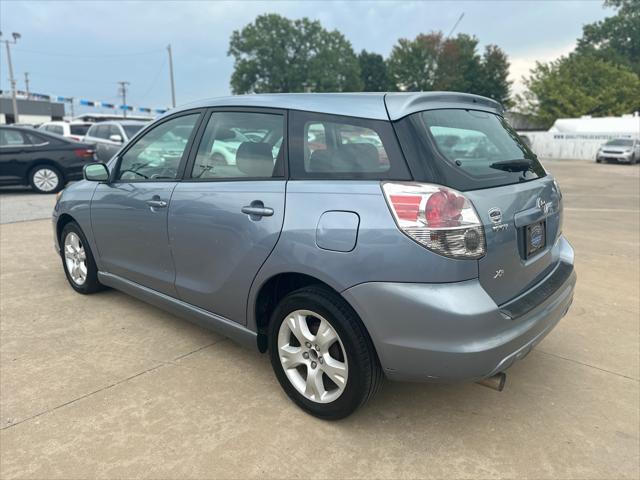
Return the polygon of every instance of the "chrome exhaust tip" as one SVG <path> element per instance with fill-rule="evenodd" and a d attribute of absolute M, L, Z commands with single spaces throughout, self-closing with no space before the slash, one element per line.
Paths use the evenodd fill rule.
<path fill-rule="evenodd" d="M 503 390 L 506 382 L 506 373 L 502 372 L 499 373 L 481 380 L 476 383 L 500 392 Z"/>

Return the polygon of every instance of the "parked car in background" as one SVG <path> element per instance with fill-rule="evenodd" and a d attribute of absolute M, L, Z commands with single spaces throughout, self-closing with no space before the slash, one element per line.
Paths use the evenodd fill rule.
<path fill-rule="evenodd" d="M 73 141 L 57 135 L 26 127 L 18 127 L 0 126 L 0 185 L 30 185 L 37 193 L 54 193 L 62 189 L 67 182 L 82 178 L 82 168 L 87 164 L 95 161 L 94 157 L 95 149 L 91 145 Z"/>
<path fill-rule="evenodd" d="M 121 148 L 127 142 L 147 124 L 146 122 L 136 121 L 106 121 L 93 124 L 85 135 L 85 142 L 95 144 L 96 148 L 96 153 L 98 161 L 107 161 L 117 153 Z"/>
<path fill-rule="evenodd" d="M 491 381 L 499 390 L 504 383 L 504 370 L 527 355 L 558 323 L 572 303 L 576 279 L 573 249 L 562 233 L 563 198 L 557 183 L 503 118 L 501 105 L 487 98 L 459 93 L 433 92 L 425 93 L 251 95 L 218 99 L 170 111 L 139 134 L 108 163 L 87 165 L 84 180 L 64 189 L 53 211 L 54 238 L 69 285 L 81 294 L 93 293 L 108 285 L 182 316 L 269 355 L 275 375 L 287 395 L 304 410 L 323 419 L 343 418 L 365 403 L 378 389 L 384 375 L 393 380 L 431 382 Z M 228 145 L 238 134 L 247 137 L 235 150 L 233 161 L 222 166 L 211 160 L 217 142 Z M 474 139 L 462 148 L 456 148 L 462 139 Z"/>
<path fill-rule="evenodd" d="M 613 139 L 602 145 L 598 150 L 596 156 L 596 162 L 598 163 L 612 161 L 624 163 L 633 164 L 640 162 L 640 139 Z"/>
<path fill-rule="evenodd" d="M 92 124 L 90 123 L 78 122 L 53 121 L 41 124 L 38 128 L 47 132 L 62 136 L 77 141 L 83 141 L 83 139 Z"/>

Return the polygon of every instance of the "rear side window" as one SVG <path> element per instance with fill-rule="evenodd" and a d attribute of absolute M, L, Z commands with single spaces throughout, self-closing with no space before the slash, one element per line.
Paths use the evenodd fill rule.
<path fill-rule="evenodd" d="M 327 179 L 395 179 L 404 180 L 411 179 L 398 146 L 391 126 L 389 122 L 348 117 L 301 112 L 292 112 L 292 118 L 290 167 L 292 178 Z"/>
<path fill-rule="evenodd" d="M 396 129 L 406 156 L 418 180 L 443 184 L 461 191 L 486 188 L 517 183 L 544 177 L 546 173 L 529 147 L 506 122 L 501 116 L 483 111 L 459 109 L 440 109 L 421 112 L 399 122 Z"/>
<path fill-rule="evenodd" d="M 192 178 L 197 179 L 263 178 L 282 177 L 284 161 L 283 139 L 285 122 L 282 114 L 243 112 L 213 112 L 210 117 L 200 143 L 192 170 Z"/>
<path fill-rule="evenodd" d="M 47 125 L 45 128 L 46 131 L 59 135 L 63 135 L 64 134 L 64 130 L 62 126 L 56 125 Z"/>
<path fill-rule="evenodd" d="M 27 145 L 31 143 L 20 131 L 14 130 L 8 130 L 2 129 L 0 132 L 0 146 L 9 147 L 14 147 L 18 146 Z"/>
<path fill-rule="evenodd" d="M 82 136 L 86 135 L 87 132 L 90 126 L 91 125 L 71 124 L 70 127 L 70 133 L 73 135 L 78 135 Z"/>

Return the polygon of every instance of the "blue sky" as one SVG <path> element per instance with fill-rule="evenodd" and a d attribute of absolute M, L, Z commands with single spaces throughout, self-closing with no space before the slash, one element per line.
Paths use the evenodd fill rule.
<path fill-rule="evenodd" d="M 449 31 L 463 11 L 465 15 L 456 31 L 476 35 L 482 44 L 495 43 L 506 51 L 512 64 L 511 73 L 516 91 L 522 90 L 520 79 L 536 61 L 549 61 L 572 50 L 584 24 L 593 22 L 613 13 L 612 9 L 604 9 L 600 1 L 393 1 L 234 1 L 145 1 L 141 2 L 113 1 L 74 2 L 68 1 L 19 1 L 1 0 L 0 5 L 0 28 L 6 37 L 15 30 L 23 36 L 11 52 L 19 89 L 24 89 L 24 71 L 29 72 L 32 92 L 117 102 L 118 80 L 131 81 L 128 103 L 135 106 L 160 107 L 171 105 L 166 45 L 172 43 L 178 104 L 203 98 L 228 94 L 233 62 L 227 55 L 228 41 L 232 31 L 243 27 L 261 13 L 274 12 L 293 18 L 307 17 L 320 20 L 325 28 L 340 30 L 352 43 L 355 50 L 365 49 L 387 55 L 398 38 L 414 38 L 418 33 L 434 30 Z M 0 89 L 9 89 L 5 51 L 0 50 Z"/>

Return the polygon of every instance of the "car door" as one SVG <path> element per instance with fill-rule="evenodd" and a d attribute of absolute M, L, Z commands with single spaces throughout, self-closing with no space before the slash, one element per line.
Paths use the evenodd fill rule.
<path fill-rule="evenodd" d="M 167 227 L 167 213 L 173 191 L 181 176 L 191 143 L 201 116 L 201 111 L 190 111 L 169 118 L 159 123 L 140 137 L 117 158 L 110 183 L 98 184 L 91 203 L 91 224 L 103 266 L 106 271 L 160 292 L 175 296 L 174 281 L 175 271 L 169 246 Z"/>
<path fill-rule="evenodd" d="M 29 137 L 22 132 L 16 129 L 4 128 L 0 128 L 0 183 L 5 184 L 24 184 L 28 183 L 27 174 L 30 163 L 33 158 L 33 145 Z"/>
<path fill-rule="evenodd" d="M 287 142 L 282 142 L 286 121 L 285 112 L 269 110 L 246 111 L 215 111 L 210 114 L 197 149 L 193 148 L 183 181 L 174 190 L 169 210 L 169 237 L 176 268 L 175 284 L 178 295 L 184 301 L 239 323 L 246 323 L 246 303 L 250 287 L 257 272 L 276 244 L 283 224 L 286 181 L 284 174 Z M 234 155 L 231 161 L 221 163 L 216 156 L 221 143 Z M 229 145 L 228 139 L 236 137 L 238 132 L 250 134 L 237 147 Z"/>

